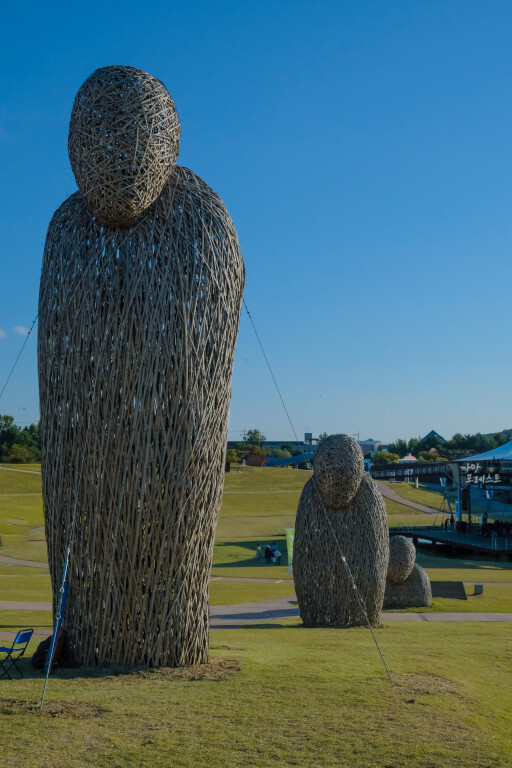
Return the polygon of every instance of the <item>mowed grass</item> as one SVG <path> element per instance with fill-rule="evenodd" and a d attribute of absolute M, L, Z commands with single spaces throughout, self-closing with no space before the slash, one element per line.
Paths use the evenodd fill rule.
<path fill-rule="evenodd" d="M 444 508 L 447 509 L 446 501 L 444 503 L 442 489 L 440 484 L 434 484 L 420 483 L 417 489 L 414 483 L 400 482 L 380 481 L 400 496 L 407 500 L 430 507 L 435 511 L 439 510 L 444 504 Z M 450 503 L 455 497 L 453 493 L 449 493 Z"/>
<path fill-rule="evenodd" d="M 384 498 L 389 526 L 432 526 L 436 519 L 436 515 L 423 512 L 399 503 L 392 499 Z"/>
<path fill-rule="evenodd" d="M 28 464 L 12 463 L 1 463 L 0 467 L 26 472 L 41 474 L 41 464 L 39 463 Z"/>
<path fill-rule="evenodd" d="M 433 597 L 432 606 L 427 608 L 391 609 L 387 612 L 432 613 L 448 613 L 452 612 L 459 613 L 512 613 L 512 584 L 508 586 L 485 586 L 483 595 L 474 595 L 472 586 L 466 586 L 467 600 Z"/>
<path fill-rule="evenodd" d="M 288 572 L 284 528 L 294 526 L 297 506 L 302 488 L 312 474 L 308 471 L 284 469 L 250 468 L 239 467 L 225 476 L 225 489 L 215 545 L 212 575 L 230 578 L 267 578 L 288 581 L 291 595 L 293 591 L 293 578 Z M 43 563 L 46 559 L 44 537 L 40 476 L 21 472 L 0 471 L 0 528 L 3 545 L 0 549 L 0 554 Z M 433 557 L 418 550 L 418 562 L 426 568 L 431 580 L 444 580 L 512 582 L 512 564 L 505 561 L 482 561 Z M 0 565 L 0 599 L 10 599 L 41 600 L 41 595 L 49 595 L 49 578 L 36 578 L 41 572 L 23 572 L 28 577 L 15 588 L 13 579 L 2 580 L 2 575 L 13 575 L 12 566 Z M 436 517 L 387 499 L 386 506 L 390 525 L 431 525 Z M 406 483 L 389 483 L 390 487 L 398 493 L 407 494 L 421 503 L 435 508 L 441 498 L 436 486 L 421 486 L 419 490 Z M 256 561 L 257 544 L 272 544 L 275 540 L 282 552 L 282 566 L 266 566 L 264 561 Z M 238 596 L 244 591 L 239 588 L 229 590 L 218 582 L 213 582 L 211 596 L 213 604 L 220 604 L 222 600 L 244 601 Z M 266 600 L 268 586 L 260 593 Z"/>
<path fill-rule="evenodd" d="M 51 676 L 44 711 L 38 709 L 43 680 L 27 661 L 42 637 L 33 640 L 23 664 L 26 680 L 0 682 L 1 766 L 7 768 L 115 767 L 192 768 L 293 766 L 311 768 L 511 768 L 512 695 L 508 684 L 512 654 L 509 623 L 394 623 L 384 621 L 375 633 L 394 681 L 389 682 L 369 631 L 363 628 L 346 630 L 304 629 L 296 619 L 233 630 L 211 630 L 211 665 L 179 670 L 61 670 Z M 244 603 L 293 594 L 293 582 L 287 572 L 283 520 L 294 522 L 298 498 L 309 473 L 291 470 L 247 470 L 226 476 L 226 488 L 243 493 L 225 493 L 214 556 L 210 593 L 212 605 Z M 511 582 L 511 587 L 484 587 L 484 595 L 463 601 L 436 599 L 435 610 L 511 610 L 512 563 L 455 560 L 418 554 L 418 561 L 426 565 L 433 580 L 450 573 L 454 580 Z M 50 601 L 48 572 L 0 564 L 0 599 Z M 51 611 L 0 611 L 0 639 L 26 625 L 45 635 L 51 632 Z M 282 566 L 268 566 L 255 560 L 257 545 L 276 540 L 283 553 Z M 38 526 L 40 511 L 29 506 L 26 517 L 16 517 L 16 524 L 28 529 L 12 535 L 28 537 Z M 273 579 L 281 583 L 216 581 L 218 575 Z M 410 510 L 411 516 L 433 518 Z M 387 507 L 390 520 L 398 513 Z"/>
<path fill-rule="evenodd" d="M 6 471 L 0 470 L 0 536 L 1 542 L 0 555 L 40 562 L 46 562 L 47 558 L 46 545 L 44 535 L 44 522 L 41 489 L 41 475 L 17 471 Z"/>
<path fill-rule="evenodd" d="M 103 766 L 130 768 L 214 768 L 228 766 L 263 768 L 273 765 L 313 768 L 510 768 L 512 757 L 510 734 L 512 707 L 509 679 L 511 655 L 509 626 L 497 624 L 386 624 L 375 632 L 393 677 L 390 684 L 368 630 L 307 630 L 292 622 L 280 626 L 211 631 L 212 664 L 201 668 L 133 672 L 119 675 L 122 670 L 62 670 L 52 675 L 42 712 L 37 708 L 42 692 L 42 676 L 24 663 L 27 679 L 2 683 L 0 699 L 2 730 L 2 768 L 49 768 Z"/>

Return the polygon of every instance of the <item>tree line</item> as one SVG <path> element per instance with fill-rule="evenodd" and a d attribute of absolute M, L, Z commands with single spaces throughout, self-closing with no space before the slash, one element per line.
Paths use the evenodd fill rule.
<path fill-rule="evenodd" d="M 289 458 L 293 456 L 301 455 L 302 451 L 298 450 L 288 443 L 284 443 L 279 447 L 262 447 L 261 443 L 266 441 L 266 436 L 257 429 L 250 429 L 245 432 L 241 441 L 233 448 L 227 450 L 226 461 L 236 463 L 241 463 L 245 454 L 249 454 L 268 455 L 277 458 Z"/>
<path fill-rule="evenodd" d="M 0 414 L 0 462 L 5 463 L 22 463 L 39 462 L 41 459 L 41 444 L 39 423 L 21 427 L 15 423 L 14 417 L 4 414 Z"/>
<path fill-rule="evenodd" d="M 423 439 L 413 437 L 408 440 L 400 438 L 389 444 L 389 451 L 377 451 L 372 457 L 372 463 L 381 464 L 397 462 L 408 454 L 414 455 L 416 459 L 425 462 L 446 461 L 486 452 L 502 445 L 511 439 L 512 430 L 503 430 L 502 432 L 486 434 L 479 433 L 469 434 L 456 433 L 450 440 L 443 441 L 440 437 L 433 435 Z M 234 462 L 241 462 L 244 455 L 250 453 L 271 455 L 277 458 L 288 458 L 302 453 L 290 444 L 284 444 L 277 448 L 262 448 L 261 443 L 266 441 L 266 436 L 257 429 L 250 429 L 244 433 L 242 441 L 237 443 L 236 447 L 227 451 L 227 461 Z M 319 434 L 319 441 L 327 437 L 327 432 Z"/>
<path fill-rule="evenodd" d="M 418 460 L 430 462 L 437 461 L 445 461 L 490 451 L 502 445 L 510 440 L 510 430 L 485 435 L 481 433 L 469 434 L 455 433 L 451 439 L 445 441 L 434 435 L 424 439 L 420 438 L 399 439 L 389 444 L 389 451 L 379 451 L 372 458 L 373 463 L 379 464 L 396 462 L 408 454 L 414 455 Z"/>

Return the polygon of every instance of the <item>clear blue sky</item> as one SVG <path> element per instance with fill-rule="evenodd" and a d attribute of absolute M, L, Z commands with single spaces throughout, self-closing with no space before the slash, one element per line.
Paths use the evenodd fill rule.
<path fill-rule="evenodd" d="M 512 3 L 487 0 L 362 0 L 163 3 L 29 3 L 3 9 L 0 195 L 1 213 L 0 389 L 24 339 L 14 328 L 30 326 L 36 314 L 41 260 L 47 226 L 55 209 L 76 187 L 67 156 L 67 132 L 73 97 L 84 79 L 97 67 L 118 63 L 143 68 L 164 81 L 176 103 L 183 127 L 179 162 L 195 170 L 223 197 L 237 228 L 247 270 L 246 299 L 298 433 L 340 431 L 385 440 L 426 434 L 432 427 L 443 435 L 512 427 L 510 331 L 512 224 Z M 290 429 L 246 315 L 242 316 L 234 370 L 230 438 L 237 439 L 244 427 L 258 427 L 271 439 L 290 438 Z M 0 412 L 13 414 L 19 423 L 39 418 L 35 332 L 0 403 Z"/>

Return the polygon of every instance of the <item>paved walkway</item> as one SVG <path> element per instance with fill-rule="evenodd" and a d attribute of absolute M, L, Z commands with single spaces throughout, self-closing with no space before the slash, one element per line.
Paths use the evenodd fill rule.
<path fill-rule="evenodd" d="M 52 602 L 31 602 L 9 601 L 0 600 L 0 610 L 25 610 L 29 611 L 36 610 L 47 611 L 52 610 Z"/>
<path fill-rule="evenodd" d="M 254 603 L 226 606 L 212 606 L 210 610 L 212 629 L 233 628 L 254 624 L 263 621 L 277 621 L 288 618 L 298 618 L 300 614 L 295 597 L 286 597 Z M 463 613 L 453 612 L 445 613 L 435 612 L 415 613 L 383 612 L 380 619 L 384 623 L 389 621 L 408 622 L 412 621 L 471 622 L 512 622 L 512 613 Z"/>
<path fill-rule="evenodd" d="M 9 565 L 30 567 L 48 570 L 48 564 L 43 562 L 39 562 L 33 561 L 14 558 L 8 556 L 0 555 L 0 563 Z"/>
<path fill-rule="evenodd" d="M 299 618 L 299 611 L 295 597 L 291 596 L 266 601 L 227 606 L 211 606 L 210 613 L 210 629 L 232 629 L 264 623 L 275 622 L 290 618 Z M 512 613 L 459 613 L 455 612 L 443 613 L 435 612 L 413 613 L 385 612 L 380 615 L 383 623 L 394 622 L 512 622 Z M 0 610 L 33 610 L 50 611 L 52 607 L 51 603 L 37 602 L 0 601 Z M 0 630 L 0 637 L 4 639 L 12 639 L 15 633 L 6 628 Z M 48 636 L 48 630 L 35 630 L 34 635 L 44 637 Z"/>
<path fill-rule="evenodd" d="M 408 507 L 416 509 L 428 514 L 438 514 L 440 510 L 410 501 L 399 495 L 393 490 L 380 481 L 375 481 L 382 495 L 387 498 Z"/>
<path fill-rule="evenodd" d="M 15 469 L 10 467 L 6 467 L 0 466 L 0 470 L 8 471 L 21 472 L 25 473 L 34 474 L 41 476 L 41 472 L 39 471 L 29 470 Z"/>

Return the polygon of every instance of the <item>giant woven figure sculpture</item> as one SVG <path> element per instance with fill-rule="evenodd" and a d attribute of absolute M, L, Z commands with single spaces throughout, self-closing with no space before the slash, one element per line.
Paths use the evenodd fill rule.
<path fill-rule="evenodd" d="M 334 434 L 322 441 L 313 460 L 314 474 L 305 485 L 299 503 L 296 521 L 293 557 L 294 580 L 302 621 L 307 626 L 337 626 L 366 624 L 365 611 L 372 626 L 378 623 L 383 601 L 389 553 L 388 529 L 384 501 L 373 480 L 364 470 L 363 455 L 357 442 L 345 434 Z"/>
<path fill-rule="evenodd" d="M 215 529 L 221 500 L 232 368 L 244 283 L 244 269 L 235 229 L 221 199 L 192 171 L 175 165 L 181 131 L 174 103 L 160 81 L 137 69 L 117 66 L 96 70 L 80 89 L 74 102 L 69 135 L 69 154 L 79 189 L 56 212 L 48 229 L 40 287 L 38 355 L 43 453 L 43 488 L 46 532 L 55 606 L 67 547 L 71 547 L 68 601 L 64 624 L 75 661 L 83 665 L 116 663 L 179 666 L 208 660 L 208 587 Z"/>

